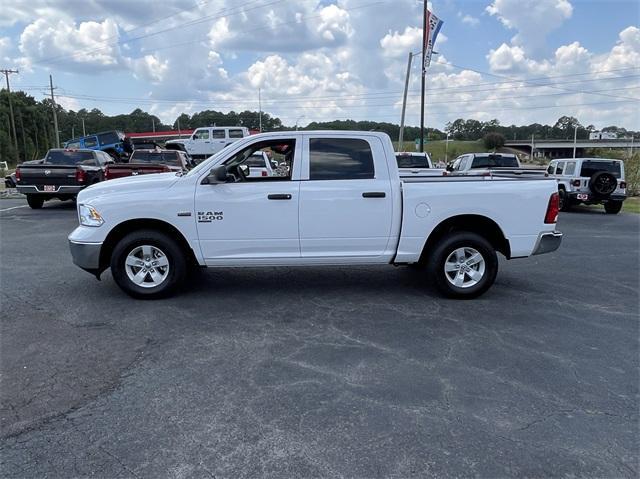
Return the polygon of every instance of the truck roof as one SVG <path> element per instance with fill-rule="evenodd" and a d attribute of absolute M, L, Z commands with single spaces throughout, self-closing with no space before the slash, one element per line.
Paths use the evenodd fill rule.
<path fill-rule="evenodd" d="M 305 134 L 316 134 L 336 136 L 349 136 L 360 135 L 375 136 L 383 138 L 388 137 L 388 133 L 377 131 L 369 131 L 347 130 L 303 130 L 295 131 L 287 130 L 289 131 L 265 132 L 251 135 L 251 138 L 255 138 L 262 135 L 267 136 L 289 136 L 293 133 Z"/>

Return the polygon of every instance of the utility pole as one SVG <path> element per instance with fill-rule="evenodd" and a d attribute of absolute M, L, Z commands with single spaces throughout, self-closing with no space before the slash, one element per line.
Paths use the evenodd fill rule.
<path fill-rule="evenodd" d="M 57 115 L 53 84 L 52 79 L 52 75 L 48 75 L 50 76 L 50 88 L 52 104 L 53 116 L 54 121 L 55 137 L 56 148 L 60 148 L 60 143 L 58 126 Z"/>
<path fill-rule="evenodd" d="M 424 121 L 425 87 L 425 80 L 426 72 L 425 59 L 428 34 L 427 31 L 427 16 L 428 12 L 427 5 L 427 0 L 423 0 L 423 27 L 422 50 L 421 80 L 421 103 L 420 126 L 420 152 L 424 152 Z"/>
<path fill-rule="evenodd" d="M 152 130 L 155 134 L 156 129 L 155 131 L 155 120 L 152 116 Z"/>
<path fill-rule="evenodd" d="M 403 142 L 404 128 L 405 118 L 407 99 L 408 89 L 410 78 L 410 73 L 411 69 L 412 59 L 414 55 L 412 52 L 409 52 L 407 68 L 405 82 L 403 97 L 403 103 L 402 108 L 400 129 L 399 136 L 399 140 L 398 151 L 403 151 Z"/>
<path fill-rule="evenodd" d="M 9 110 L 10 112 L 11 127 L 13 131 L 13 137 L 14 145 L 17 155 L 18 153 L 18 147 L 17 134 L 15 124 L 14 114 L 12 104 L 10 85 L 9 78 L 9 74 L 16 73 L 14 74 L 19 74 L 19 70 L 2 69 L 0 72 L 4 74 L 6 79 L 6 83 L 8 95 Z"/>
<path fill-rule="evenodd" d="M 261 90 L 259 87 L 258 91 L 259 101 L 259 128 L 260 134 L 262 131 L 262 118 L 261 99 Z"/>
<path fill-rule="evenodd" d="M 86 119 L 82 118 L 82 126 L 83 136 L 86 136 L 85 124 L 85 120 Z"/>
<path fill-rule="evenodd" d="M 531 161 L 533 161 L 534 155 L 535 144 L 534 139 L 534 134 L 532 134 L 531 141 Z"/>
<path fill-rule="evenodd" d="M 578 128 L 577 124 L 574 128 L 574 133 L 573 152 L 573 159 L 577 158 L 576 157 L 576 151 L 577 133 Z"/>
<path fill-rule="evenodd" d="M 71 137 L 74 138 L 75 138 L 75 125 L 72 124 L 71 129 L 72 129 L 72 133 Z"/>

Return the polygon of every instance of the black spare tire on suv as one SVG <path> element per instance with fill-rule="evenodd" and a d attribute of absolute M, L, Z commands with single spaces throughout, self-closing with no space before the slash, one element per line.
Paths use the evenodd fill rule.
<path fill-rule="evenodd" d="M 598 171 L 592 175 L 589 181 L 589 187 L 593 195 L 598 198 L 607 198 L 617 189 L 617 178 L 612 174 L 605 171 Z"/>

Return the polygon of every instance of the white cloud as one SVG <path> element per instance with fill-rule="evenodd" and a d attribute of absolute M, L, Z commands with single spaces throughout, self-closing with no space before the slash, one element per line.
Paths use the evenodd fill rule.
<path fill-rule="evenodd" d="M 545 44 L 547 34 L 561 26 L 564 22 L 572 16 L 573 8 L 569 0 L 493 0 L 493 3 L 486 7 L 486 11 L 491 15 L 496 16 L 504 26 L 518 32 L 512 39 L 513 43 L 523 48 L 529 53 L 538 53 Z"/>
<path fill-rule="evenodd" d="M 134 73 L 134 77 L 149 81 L 153 83 L 158 83 L 163 80 L 169 68 L 169 63 L 167 59 L 163 61 L 153 55 L 145 55 L 144 57 L 136 59 L 127 59 L 126 63 Z"/>
<path fill-rule="evenodd" d="M 461 22 L 471 26 L 476 26 L 478 25 L 480 21 L 479 19 L 468 14 L 466 14 L 461 17 Z"/>
<path fill-rule="evenodd" d="M 33 62 L 52 61 L 69 69 L 81 70 L 85 72 L 91 71 L 87 67 L 98 70 L 114 68 L 120 63 L 120 52 L 118 46 L 113 44 L 119 37 L 118 27 L 112 20 L 107 19 L 100 23 L 91 21 L 83 22 L 76 26 L 74 22 L 62 19 L 53 20 L 40 18 L 27 26 L 20 36 L 20 51 Z"/>

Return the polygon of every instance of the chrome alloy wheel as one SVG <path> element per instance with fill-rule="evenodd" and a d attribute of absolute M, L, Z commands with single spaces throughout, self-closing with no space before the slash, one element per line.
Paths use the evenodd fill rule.
<path fill-rule="evenodd" d="M 452 285 L 462 288 L 469 288 L 479 283 L 483 277 L 485 272 L 485 261 L 482 255 L 476 249 L 469 247 L 462 247 L 454 250 L 448 257 L 444 264 L 444 270 L 446 278 Z"/>
<path fill-rule="evenodd" d="M 168 275 L 170 267 L 167 256 L 157 247 L 149 245 L 142 245 L 134 248 L 127 256 L 125 260 L 125 268 L 128 278 L 135 284 L 144 288 L 150 288 L 157 287 L 165 281 Z"/>

